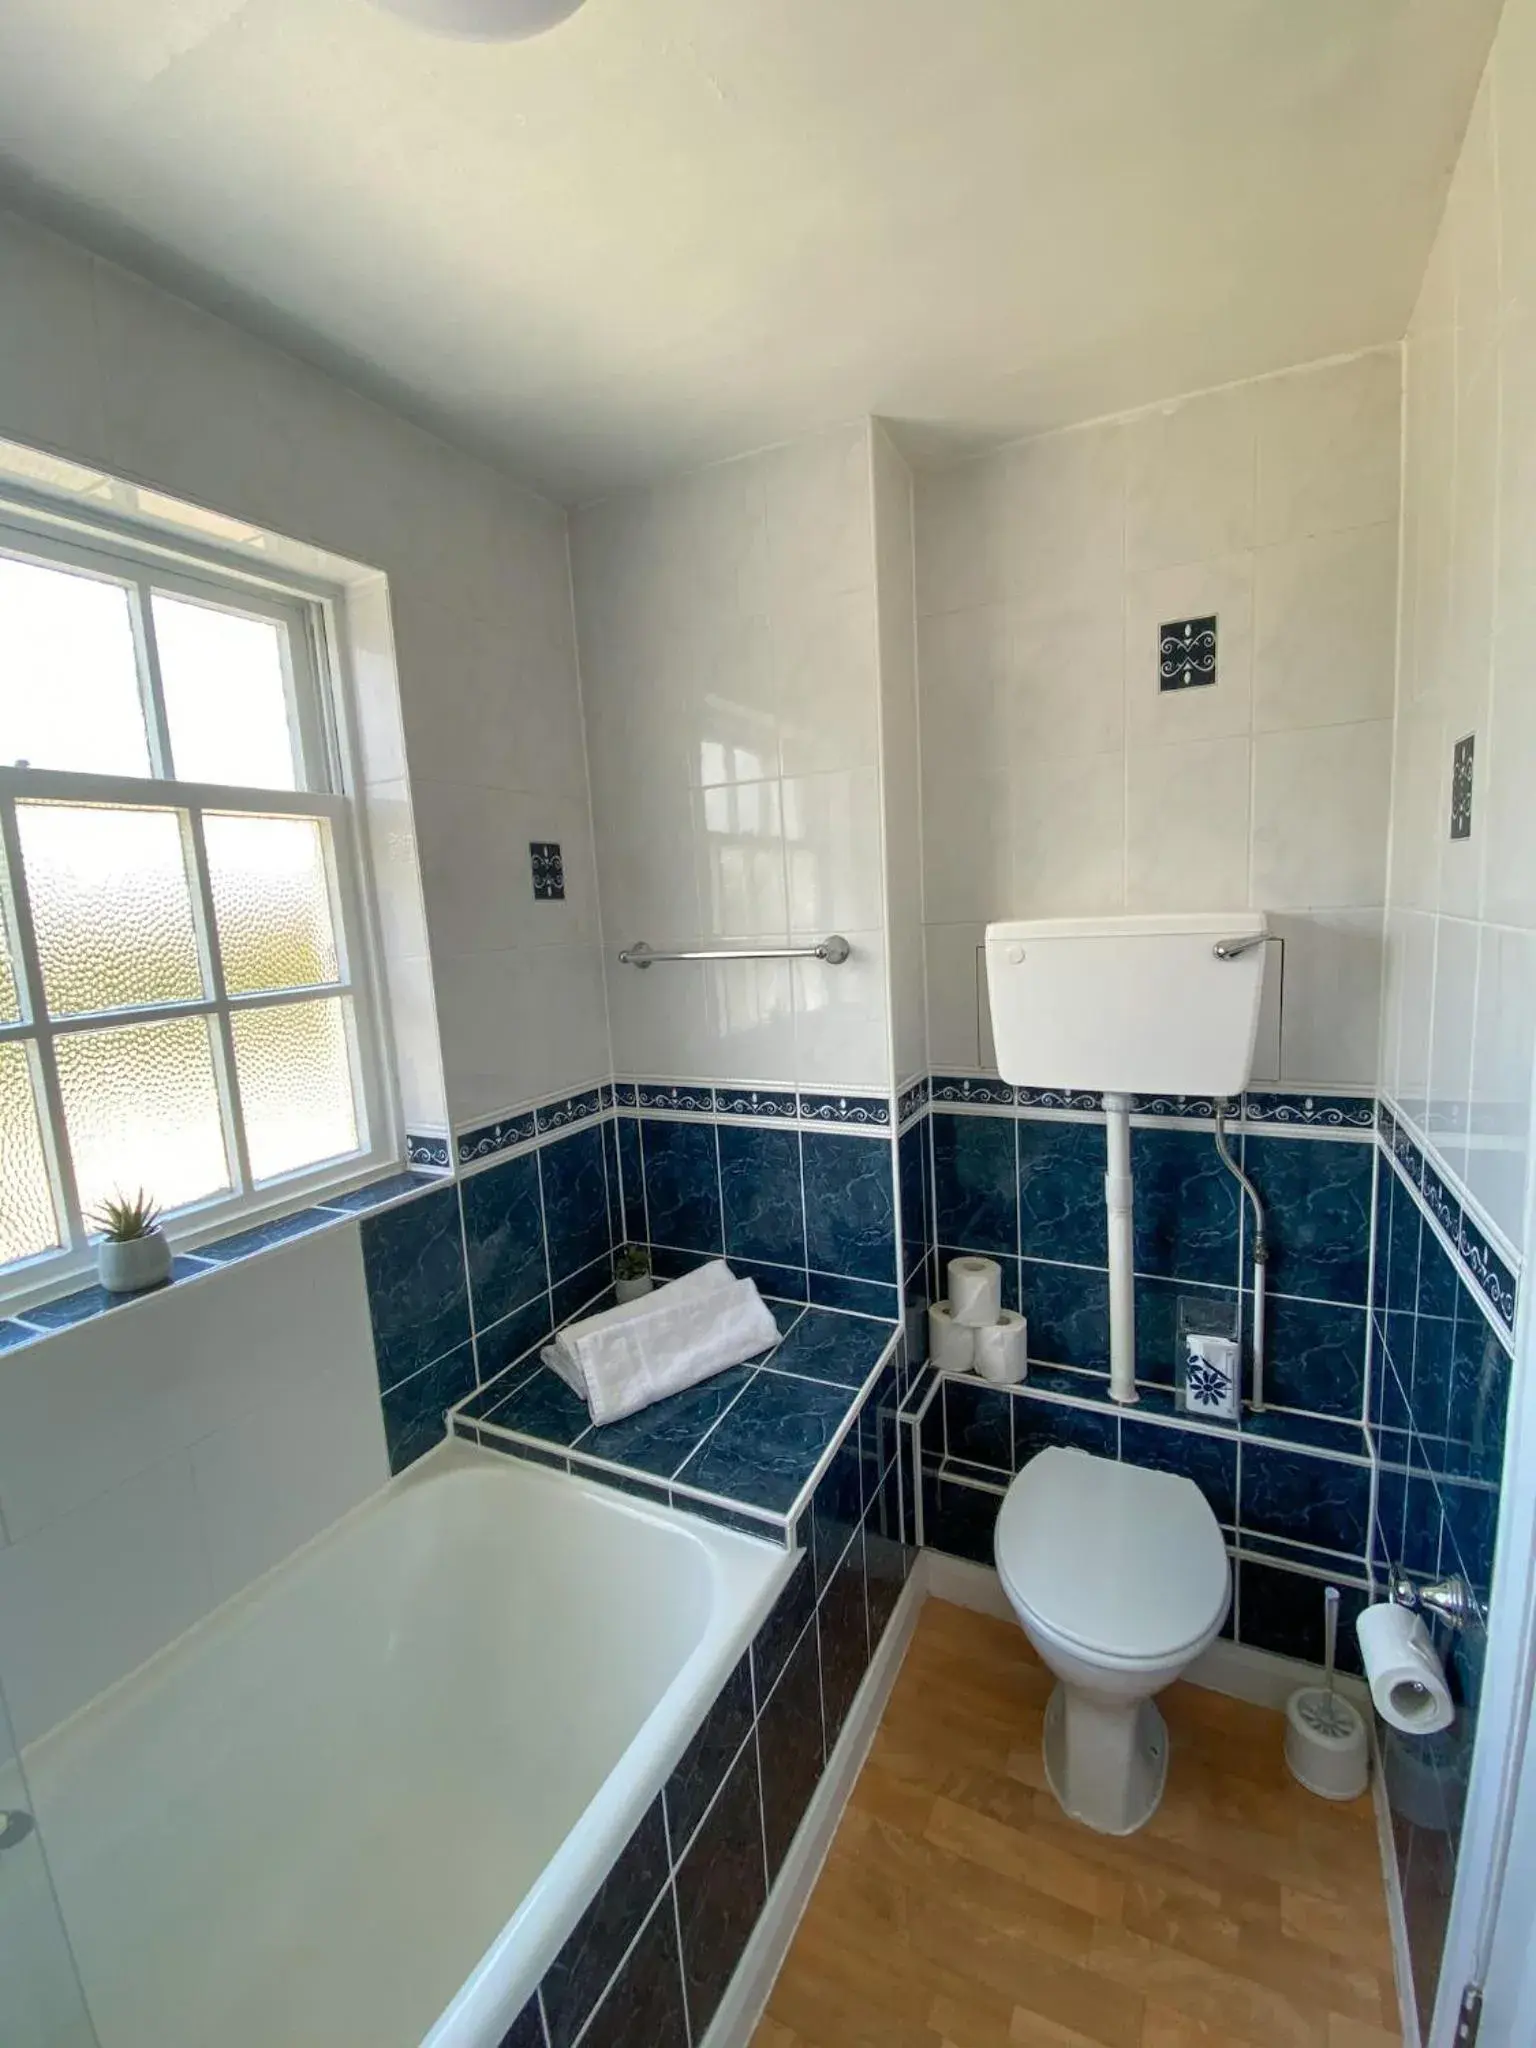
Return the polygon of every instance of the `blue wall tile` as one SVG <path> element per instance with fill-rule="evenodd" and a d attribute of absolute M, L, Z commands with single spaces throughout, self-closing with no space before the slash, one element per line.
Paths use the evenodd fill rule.
<path fill-rule="evenodd" d="M 1448 1446 L 1447 1471 L 1496 1484 L 1502 1475 L 1511 1365 L 1507 1354 L 1469 1293 L 1464 1287 L 1454 1323 L 1450 1396 L 1446 1432 Z"/>
<path fill-rule="evenodd" d="M 781 1513 L 789 1509 L 848 1412 L 847 1390 L 773 1373 L 759 1373 L 702 1447 L 676 1475 L 682 1483 Z"/>
<path fill-rule="evenodd" d="M 1221 1164 L 1209 1135 L 1179 1130 L 1133 1129 L 1131 1139 L 1135 1216 L 1135 1266 L 1138 1273 L 1231 1286 L 1237 1280 L 1239 1211 L 1236 1184 Z"/>
<path fill-rule="evenodd" d="M 898 1319 L 900 1298 L 894 1286 L 822 1273 L 813 1269 L 807 1273 L 807 1292 L 812 1305 L 880 1319 L 893 1323 Z"/>
<path fill-rule="evenodd" d="M 989 1566 L 994 1563 L 993 1534 L 1002 1496 L 923 1472 L 924 1539 L 927 1546 Z"/>
<path fill-rule="evenodd" d="M 1243 1161 L 1265 1204 L 1270 1248 L 1269 1283 L 1277 1293 L 1363 1305 L 1367 1301 L 1374 1147 L 1366 1143 L 1255 1136 L 1245 1135 Z"/>
<path fill-rule="evenodd" d="M 1106 1138 L 1102 1125 L 1024 1119 L 1017 1126 L 1019 1249 L 1026 1256 L 1084 1265 L 1107 1266 L 1107 1231 L 1104 1186 L 1106 1167 Z"/>
<path fill-rule="evenodd" d="M 1020 1262 L 1019 1307 L 1029 1321 L 1029 1351 L 1032 1359 L 1108 1373 L 1109 1338 L 1107 1274 L 1086 1268 L 1053 1265 L 1027 1259 Z"/>
<path fill-rule="evenodd" d="M 803 1267 L 806 1262 L 805 1220 L 801 1181 L 799 1132 L 724 1124 L 719 1128 L 719 1161 L 724 1210 L 724 1248 L 728 1258 L 745 1258 L 790 1267 Z"/>
<path fill-rule="evenodd" d="M 926 1120 L 922 1120 L 902 1133 L 898 1146 L 902 1244 L 902 1269 L 904 1277 L 911 1274 L 921 1262 L 931 1241 L 928 1213 L 928 1133 Z"/>
<path fill-rule="evenodd" d="M 511 2027 L 502 2037 L 499 2048 L 545 2048 L 545 2036 L 536 1993 L 527 2003 Z"/>
<path fill-rule="evenodd" d="M 1012 1118 L 935 1113 L 931 1116 L 933 1153 L 935 1234 L 938 1241 L 989 1254 L 1016 1254 L 1018 1228 L 1015 1123 Z"/>
<path fill-rule="evenodd" d="M 1120 1417 L 1114 1410 L 1079 1407 L 1021 1397 L 1016 1402 L 1014 1417 L 1014 1458 L 1016 1469 L 1022 1469 L 1040 1450 L 1052 1445 L 1062 1445 L 1114 1460 L 1118 1454 Z"/>
<path fill-rule="evenodd" d="M 766 1885 L 756 1744 L 749 1741 L 736 1761 L 718 1799 L 677 1871 L 676 1890 L 688 2013 L 694 2042 L 701 2043 L 766 1901 Z M 631 2033 L 631 2043 L 650 2038 Z"/>
<path fill-rule="evenodd" d="M 388 1390 L 383 1396 L 382 1409 L 391 1473 L 399 1473 L 443 1439 L 445 1411 L 474 1390 L 476 1382 L 472 1349 L 468 1342 Z"/>
<path fill-rule="evenodd" d="M 1236 1521 L 1237 1475 L 1237 1441 L 1216 1434 L 1143 1422 L 1128 1413 L 1120 1419 L 1120 1456 L 1131 1464 L 1190 1478 L 1204 1495 L 1219 1523 L 1229 1526 Z"/>
<path fill-rule="evenodd" d="M 728 1768 L 752 1728 L 754 1713 L 749 1653 L 744 1653 L 711 1705 L 703 1721 L 669 1778 L 664 1795 L 673 1854 L 677 1856 L 689 1841 L 720 1786 Z"/>
<path fill-rule="evenodd" d="M 534 1349 L 548 1341 L 553 1329 L 549 1297 L 542 1294 L 489 1329 L 477 1332 L 475 1343 L 478 1372 L 482 1382 L 491 1379 Z"/>
<path fill-rule="evenodd" d="M 817 1630 L 813 1622 L 802 1634 L 765 1705 L 759 1705 L 758 1735 L 764 1831 L 770 1882 L 776 1878 L 799 1823 L 822 1775 L 824 1753 Z"/>
<path fill-rule="evenodd" d="M 1237 1293 L 1231 1288 L 1204 1288 L 1194 1283 L 1137 1276 L 1135 1284 L 1137 1378 L 1156 1386 L 1173 1387 L 1179 1355 L 1179 1309 L 1181 1301 L 1191 1304 L 1192 1310 L 1235 1333 L 1237 1326 Z"/>
<path fill-rule="evenodd" d="M 1325 1580 L 1244 1559 L 1239 1562 L 1239 1636 L 1243 1644 L 1320 1665 L 1324 1654 Z M 1341 1668 L 1357 1673 L 1361 1667 L 1353 1622 L 1370 1598 L 1362 1588 L 1340 1583 L 1340 1623 L 1338 1631 L 1338 1661 Z"/>
<path fill-rule="evenodd" d="M 624 1238 L 629 1242 L 644 1245 L 649 1235 L 646 1217 L 639 1119 L 621 1116 L 614 1120 L 622 1189 Z"/>
<path fill-rule="evenodd" d="M 836 1742 L 870 1660 L 862 1531 L 860 1527 L 823 1594 L 818 1614 L 825 1736 L 828 1754 Z"/>
<path fill-rule="evenodd" d="M 1005 1482 L 1013 1474 L 1013 1425 L 1014 1397 L 978 1381 L 952 1380 L 946 1382 L 942 1396 L 945 1437 L 948 1455 L 995 1469 Z"/>
<path fill-rule="evenodd" d="M 915 1554 L 903 1538 L 901 1522 L 901 1494 L 896 1467 L 891 1466 L 866 1508 L 864 1531 L 867 1606 L 871 1645 L 877 1647 L 903 1590 Z"/>
<path fill-rule="evenodd" d="M 818 1597 L 826 1588 L 862 1522 L 862 1474 L 860 1435 L 856 1429 L 845 1438 L 816 1487 L 811 1510 L 811 1543 L 815 1589 Z"/>
<path fill-rule="evenodd" d="M 1242 1448 L 1240 1515 L 1245 1528 L 1361 1557 L 1367 1549 L 1370 1473 L 1366 1466 L 1284 1449 L 1245 1438 Z"/>
<path fill-rule="evenodd" d="M 417 1201 L 365 1218 L 360 1226 L 365 1274 L 380 1385 L 384 1390 L 466 1342 L 470 1327 L 457 1189 L 450 1185 Z"/>
<path fill-rule="evenodd" d="M 541 1180 L 550 1280 L 555 1283 L 607 1256 L 612 1248 L 609 1228 L 603 1128 L 587 1125 L 541 1148 L 536 1155 Z"/>
<path fill-rule="evenodd" d="M 874 1369 L 891 1335 L 888 1325 L 811 1309 L 792 1326 L 791 1330 L 770 1361 L 773 1370 L 829 1381 L 847 1387 L 860 1387 Z"/>
<path fill-rule="evenodd" d="M 716 1132 L 714 1125 L 651 1120 L 642 1125 L 641 1136 L 650 1231 L 653 1242 L 713 1255 L 723 1252 Z"/>
<path fill-rule="evenodd" d="M 895 1285 L 897 1258 L 895 1227 L 892 1145 L 881 1140 L 806 1131 L 802 1136 L 808 1264 L 821 1272 Z"/>
<path fill-rule="evenodd" d="M 1276 1404 L 1357 1420 L 1363 1419 L 1366 1356 L 1367 1310 L 1270 1294 L 1266 1299 L 1265 1368 L 1265 1399 Z M 1251 1295 L 1245 1301 L 1245 1319 L 1251 1334 Z"/>
<path fill-rule="evenodd" d="M 668 1878 L 669 1866 L 660 1795 L 648 1809 L 598 1891 L 541 1981 L 552 2048 L 570 2048 Z"/>
<path fill-rule="evenodd" d="M 815 1592 L 811 1559 L 808 1552 L 802 1554 L 768 1617 L 760 1624 L 752 1649 L 755 1700 L 759 1712 L 783 1669 L 788 1656 L 814 1612 Z"/>
<path fill-rule="evenodd" d="M 462 1186 L 465 1242 L 472 1304 L 477 1326 L 489 1326 L 548 1287 L 537 1159 L 530 1153 L 502 1161 L 465 1181 Z"/>
<path fill-rule="evenodd" d="M 670 1479 L 676 1473 L 753 1378 L 753 1369 L 749 1364 L 728 1368 L 701 1384 L 671 1396 L 620 1420 L 592 1427 L 582 1436 L 581 1451 L 594 1457 Z"/>

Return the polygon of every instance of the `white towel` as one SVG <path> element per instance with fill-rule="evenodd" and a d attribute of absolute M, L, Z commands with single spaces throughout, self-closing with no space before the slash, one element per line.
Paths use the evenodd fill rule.
<path fill-rule="evenodd" d="M 585 1398 L 595 1423 L 609 1423 L 694 1385 L 776 1343 L 778 1328 L 752 1280 L 736 1281 L 721 1261 L 704 1269 L 637 1302 L 569 1326 L 541 1356 Z M 643 1307 L 642 1316 L 625 1312 Z"/>

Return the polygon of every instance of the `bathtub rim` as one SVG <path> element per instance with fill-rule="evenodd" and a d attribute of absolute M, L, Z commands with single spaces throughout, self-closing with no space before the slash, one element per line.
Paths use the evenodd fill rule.
<path fill-rule="evenodd" d="M 528 2003 L 645 1814 L 655 1803 L 736 1665 L 744 1655 L 806 1552 L 768 1537 L 748 1536 L 677 1509 L 628 1496 L 600 1483 L 449 1437 L 392 1485 L 466 1469 L 510 1468 L 541 1489 L 558 1488 L 567 1499 L 573 1486 L 604 1510 L 655 1523 L 692 1540 L 711 1561 L 713 1615 L 722 1599 L 735 1602 L 731 1624 L 720 1637 L 707 1633 L 684 1662 L 522 1899 L 485 1948 L 424 2037 L 420 2048 L 494 2048 Z"/>

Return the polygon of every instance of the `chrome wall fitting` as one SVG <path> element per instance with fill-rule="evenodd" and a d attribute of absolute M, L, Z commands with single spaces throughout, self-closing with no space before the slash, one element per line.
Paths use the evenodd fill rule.
<path fill-rule="evenodd" d="M 1456 1630 L 1483 1619 L 1483 1611 L 1467 1584 L 1458 1574 L 1439 1581 L 1422 1585 L 1413 1580 L 1401 1567 L 1392 1567 L 1388 1576 L 1388 1596 L 1392 1603 L 1417 1611 L 1428 1611 Z"/>
<path fill-rule="evenodd" d="M 852 950 L 849 941 L 840 934 L 834 934 L 812 946 L 776 948 L 683 950 L 655 950 L 642 940 L 619 953 L 619 962 L 644 969 L 657 962 L 702 960 L 817 959 L 831 965 L 841 965 L 849 958 Z"/>

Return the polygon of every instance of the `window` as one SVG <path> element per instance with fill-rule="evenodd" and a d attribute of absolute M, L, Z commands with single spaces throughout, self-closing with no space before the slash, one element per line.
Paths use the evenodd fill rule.
<path fill-rule="evenodd" d="M 381 1116 L 376 1087 L 352 806 L 342 787 L 321 604 L 210 569 L 0 524 L 0 1269 L 6 1292 L 38 1290 L 90 1264 L 91 1218 L 109 1196 L 145 1189 L 164 1207 L 175 1234 L 202 1238 L 375 1164 Z"/>

